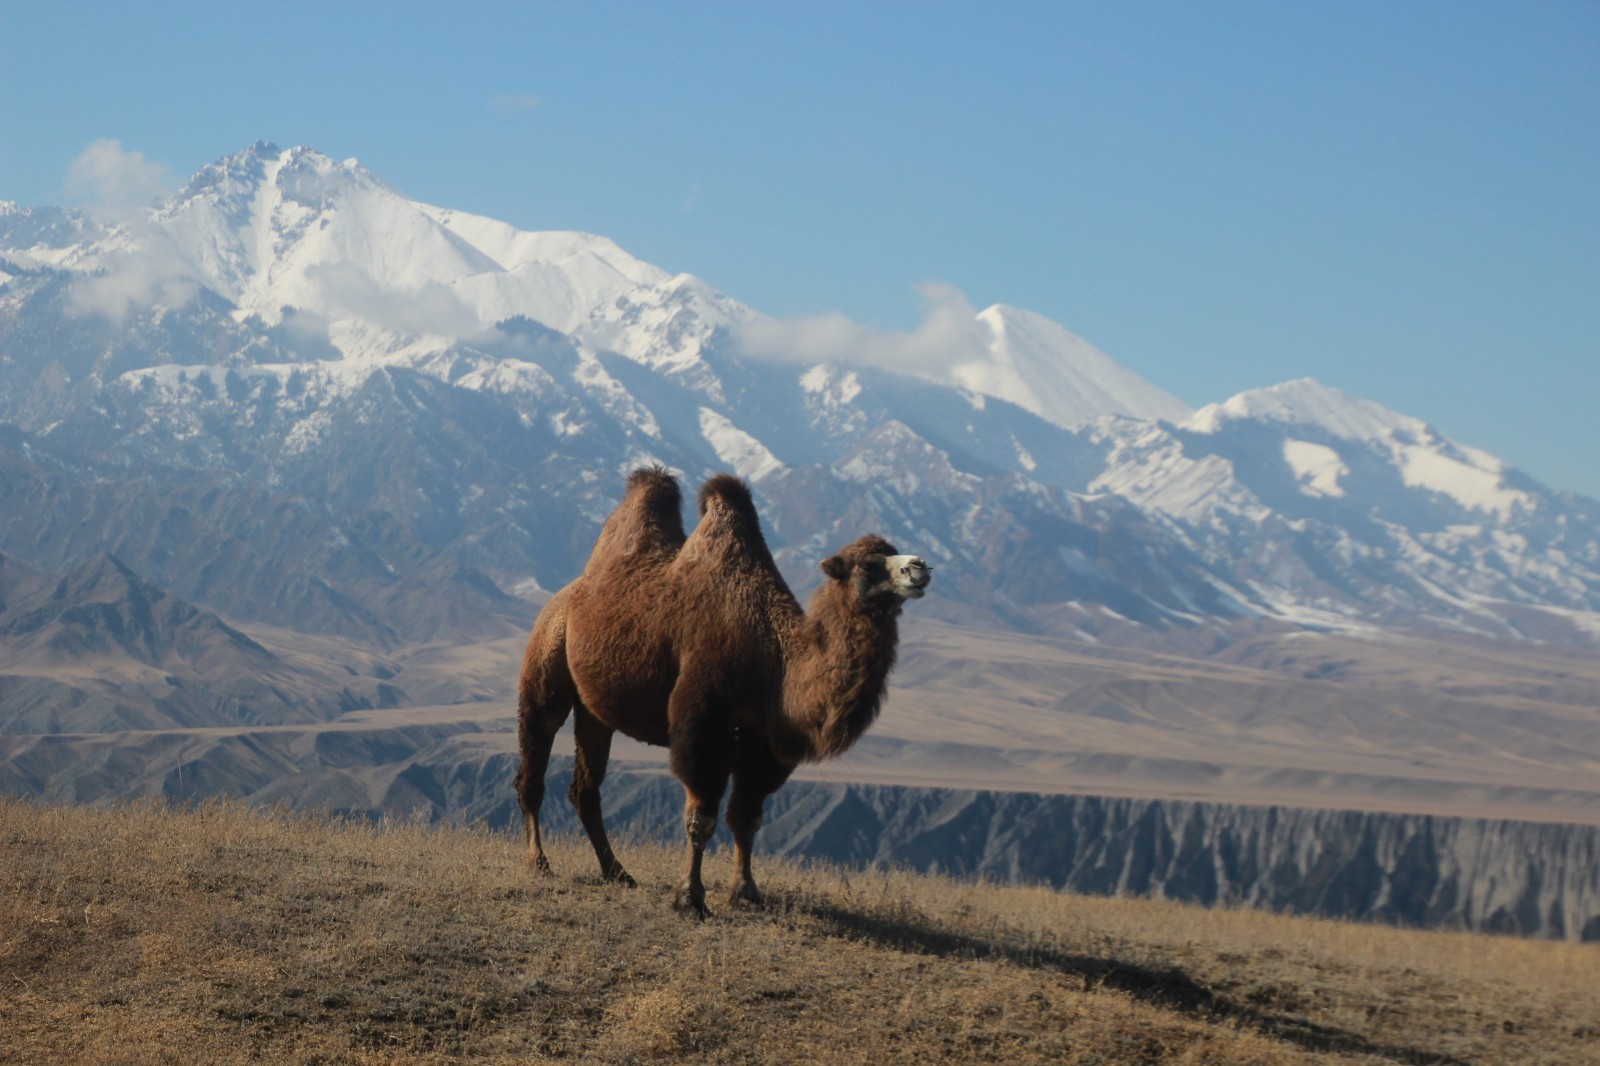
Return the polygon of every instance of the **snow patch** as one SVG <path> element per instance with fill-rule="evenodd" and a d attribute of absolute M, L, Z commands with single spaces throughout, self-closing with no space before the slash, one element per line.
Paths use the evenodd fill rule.
<path fill-rule="evenodd" d="M 1291 438 L 1283 443 L 1283 457 L 1296 476 L 1301 492 L 1309 496 L 1341 497 L 1345 494 L 1339 480 L 1350 472 L 1335 449 L 1328 446 Z"/>
<path fill-rule="evenodd" d="M 660 440 L 661 429 L 652 412 L 628 392 L 624 386 L 608 373 L 596 355 L 587 349 L 579 348 L 580 359 L 573 376 L 576 381 L 600 401 L 609 414 L 621 421 L 634 425 L 649 438 Z"/>
<path fill-rule="evenodd" d="M 854 371 L 839 372 L 838 368 L 828 364 L 818 364 L 805 371 L 798 381 L 807 393 L 821 396 L 836 405 L 846 405 L 855 400 L 862 390 L 858 377 Z"/>
<path fill-rule="evenodd" d="M 784 468 L 784 464 L 779 460 L 755 437 L 737 427 L 722 414 L 702 406 L 698 411 L 701 434 L 722 461 L 728 464 L 740 477 L 753 482 Z"/>
<path fill-rule="evenodd" d="M 1031 454 L 1013 434 L 1011 440 L 1017 454 L 1019 463 L 1023 468 L 1031 473 L 1037 469 L 1038 463 Z"/>
<path fill-rule="evenodd" d="M 1455 449 L 1460 457 L 1447 454 L 1436 448 L 1423 445 L 1402 445 L 1395 450 L 1404 484 L 1430 490 L 1449 496 L 1467 508 L 1495 513 L 1509 519 L 1516 508 L 1532 509 L 1534 502 L 1527 493 L 1506 488 L 1503 483 L 1503 464 L 1488 454 L 1471 449 Z"/>

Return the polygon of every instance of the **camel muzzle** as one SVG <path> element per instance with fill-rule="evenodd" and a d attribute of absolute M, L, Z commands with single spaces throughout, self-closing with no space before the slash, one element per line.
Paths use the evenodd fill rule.
<path fill-rule="evenodd" d="M 909 555 L 900 555 L 887 558 L 885 562 L 897 592 L 905 598 L 921 598 L 931 581 L 932 570 L 921 557 Z"/>

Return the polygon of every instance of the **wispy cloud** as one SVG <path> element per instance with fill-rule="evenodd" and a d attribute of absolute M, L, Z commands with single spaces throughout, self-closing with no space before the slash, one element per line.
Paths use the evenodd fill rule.
<path fill-rule="evenodd" d="M 537 96 L 530 94 L 501 94 L 494 97 L 490 103 L 491 110 L 506 114 L 531 112 L 542 106 L 542 100 Z"/>
<path fill-rule="evenodd" d="M 70 292 L 70 307 L 79 314 L 101 315 L 120 325 L 132 311 L 159 305 L 177 307 L 192 301 L 200 289 L 183 257 L 167 236 L 149 221 L 148 209 L 168 197 L 178 183 L 168 167 L 124 147 L 116 139 L 95 140 L 70 164 L 62 186 L 68 202 L 81 207 L 102 223 L 121 227 L 127 248 L 103 258 L 98 272 L 75 281 Z"/>
<path fill-rule="evenodd" d="M 200 287 L 190 274 L 187 265 L 168 241 L 159 236 L 136 251 L 113 255 L 103 260 L 99 273 L 76 280 L 70 289 L 70 307 L 79 314 L 103 316 L 120 326 L 132 312 L 161 305 L 169 308 L 184 306 L 198 295 Z"/>
<path fill-rule="evenodd" d="M 139 152 L 125 149 L 116 139 L 101 139 L 92 143 L 69 164 L 63 188 L 68 202 L 82 207 L 102 222 L 124 222 L 138 217 L 142 211 L 166 198 L 178 185 L 168 166 L 149 159 Z"/>
<path fill-rule="evenodd" d="M 939 374 L 986 353 L 986 337 L 969 301 L 958 288 L 942 282 L 926 282 L 917 288 L 927 305 L 922 321 L 910 331 L 884 331 L 865 326 L 837 311 L 786 319 L 758 318 L 737 326 L 736 337 L 746 354 L 760 358 L 803 363 L 827 362 L 878 367 L 926 376 Z"/>

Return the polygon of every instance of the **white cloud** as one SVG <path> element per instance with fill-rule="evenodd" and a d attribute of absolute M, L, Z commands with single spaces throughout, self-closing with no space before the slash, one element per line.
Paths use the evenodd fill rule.
<path fill-rule="evenodd" d="M 186 305 L 198 295 L 199 287 L 187 270 L 187 266 L 166 241 L 158 237 L 146 247 L 134 252 L 109 256 L 101 263 L 101 272 L 75 280 L 70 291 L 70 305 L 73 311 L 86 315 L 99 314 L 120 326 L 131 312 L 160 305 L 171 308 Z"/>
<path fill-rule="evenodd" d="M 125 250 L 105 256 L 97 272 L 74 281 L 69 304 L 77 314 L 102 315 L 120 325 L 131 312 L 155 306 L 177 307 L 192 301 L 200 290 L 180 252 L 149 219 L 147 210 L 167 197 L 176 185 L 168 168 L 136 151 L 125 150 L 115 139 L 101 139 L 91 144 L 69 165 L 63 186 L 68 201 L 80 205 L 103 224 L 120 226 Z"/>
<path fill-rule="evenodd" d="M 940 282 L 927 282 L 917 288 L 928 307 L 919 325 L 911 331 L 881 331 L 863 325 L 836 311 L 788 319 L 759 318 L 737 326 L 737 339 L 746 353 L 754 357 L 807 364 L 825 362 L 876 367 L 930 376 L 986 354 L 986 338 L 969 301 L 956 287 Z"/>
<path fill-rule="evenodd" d="M 68 202 L 82 206 L 103 223 L 125 222 L 140 217 L 143 210 L 164 199 L 173 191 L 177 184 L 167 166 L 148 159 L 140 152 L 127 150 L 115 139 L 101 139 L 92 143 L 69 164 L 63 188 Z"/>

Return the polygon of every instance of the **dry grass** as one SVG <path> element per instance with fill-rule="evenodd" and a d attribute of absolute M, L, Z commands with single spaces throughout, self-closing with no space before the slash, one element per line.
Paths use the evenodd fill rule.
<path fill-rule="evenodd" d="M 665 904 L 679 855 L 633 843 L 622 854 L 642 886 L 632 891 L 597 882 L 586 843 L 554 841 L 555 877 L 535 878 L 522 864 L 519 843 L 489 832 L 340 823 L 219 804 L 191 811 L 46 807 L 0 798 L 0 1061 L 25 1063 L 432 1062 L 481 1061 L 872 1063 L 948 1061 L 1024 1063 L 1593 1062 L 1600 1057 L 1600 951 L 1593 946 L 1399 930 L 1148 902 L 1094 899 L 891 873 L 860 874 L 762 861 L 770 905 L 761 911 L 722 909 L 705 924 L 678 917 Z M 729 871 L 722 855 L 708 864 L 714 892 Z"/>

